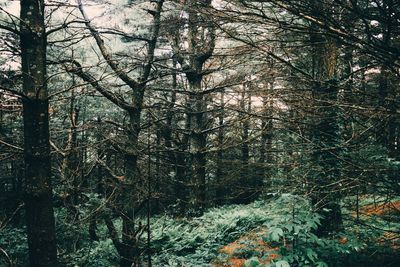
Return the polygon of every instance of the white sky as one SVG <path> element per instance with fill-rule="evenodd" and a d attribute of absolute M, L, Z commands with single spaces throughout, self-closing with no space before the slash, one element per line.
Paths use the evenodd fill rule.
<path fill-rule="evenodd" d="M 6 11 L 15 16 L 19 16 L 20 5 L 20 1 L 14 0 L 0 0 L 0 6 L 2 6 L 7 5 L 4 8 Z"/>
<path fill-rule="evenodd" d="M 13 15 L 18 16 L 19 16 L 20 5 L 20 1 L 18 0 L 0 0 L 0 6 L 2 6 L 6 5 L 5 10 Z M 104 10 L 105 5 L 101 5 L 93 6 L 89 7 L 86 11 L 89 17 L 93 17 L 101 15 Z M 221 0 L 213 0 L 213 6 L 217 7 L 221 7 Z M 109 0 L 108 3 L 113 4 L 121 4 L 121 0 Z M 76 4 L 76 0 L 61 0 L 58 2 L 68 2 L 71 4 Z M 94 2 L 86 0 L 82 0 L 84 5 L 87 3 Z M 127 0 L 124 1 L 127 2 Z"/>

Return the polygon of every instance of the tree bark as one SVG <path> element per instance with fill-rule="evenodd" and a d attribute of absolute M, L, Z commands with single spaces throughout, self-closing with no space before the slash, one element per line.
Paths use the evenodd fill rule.
<path fill-rule="evenodd" d="M 188 14 L 188 18 L 183 25 L 187 25 L 189 31 L 182 33 L 187 39 L 188 47 L 183 54 L 178 44 L 173 44 L 174 56 L 177 61 L 181 66 L 189 83 L 190 91 L 188 102 L 188 110 L 187 114 L 189 135 L 190 156 L 188 161 L 191 165 L 191 169 L 189 174 L 191 178 L 190 183 L 192 191 L 192 197 L 191 202 L 194 215 L 201 215 L 206 205 L 206 161 L 207 119 L 207 101 L 203 92 L 202 83 L 204 74 L 203 70 L 205 62 L 211 57 L 215 47 L 215 28 L 211 21 L 204 17 L 199 10 L 208 9 L 211 5 L 211 0 L 197 2 L 193 1 L 187 1 Z"/>
<path fill-rule="evenodd" d="M 225 111 L 225 100 L 224 102 L 225 93 L 221 91 L 220 100 L 220 111 L 218 114 L 218 125 L 219 127 L 217 136 L 218 142 L 218 149 L 216 163 L 217 167 L 216 172 L 216 204 L 222 205 L 225 198 L 225 194 L 226 190 L 224 188 L 224 168 L 223 163 L 224 155 L 223 151 L 225 131 L 224 127 Z"/>
<path fill-rule="evenodd" d="M 201 85 L 202 75 L 192 75 L 188 77 L 190 87 L 193 93 L 190 98 L 189 109 L 190 131 L 189 139 L 190 145 L 190 153 L 192 168 L 192 179 L 190 183 L 192 188 L 193 197 L 192 202 L 195 213 L 201 214 L 205 207 L 206 203 L 206 171 L 205 167 L 206 163 L 206 152 L 205 154 L 207 134 L 203 132 L 206 128 L 206 104 L 201 93 Z"/>
<path fill-rule="evenodd" d="M 272 80 L 268 82 L 269 90 L 262 96 L 263 108 L 263 117 L 261 123 L 261 131 L 260 150 L 259 165 L 260 163 L 259 171 L 255 186 L 257 188 L 262 186 L 266 179 L 266 187 L 271 186 L 271 182 L 270 173 L 271 168 L 265 165 L 272 163 L 272 154 L 271 156 L 273 133 L 272 135 L 273 127 L 273 122 L 271 118 L 273 111 L 273 102 L 272 98 L 274 83 L 273 77 Z"/>
<path fill-rule="evenodd" d="M 251 96 L 247 94 L 246 90 L 249 84 L 245 83 L 241 93 L 241 97 L 239 101 L 239 114 L 241 130 L 241 140 L 240 138 L 241 145 L 240 149 L 241 155 L 240 174 L 239 178 L 236 183 L 235 202 L 239 204 L 248 203 L 252 201 L 253 197 L 254 189 L 252 185 L 252 175 L 250 174 L 249 161 L 250 157 L 249 142 L 249 130 L 250 126 L 248 114 L 245 114 L 250 112 L 251 104 Z"/>
<path fill-rule="evenodd" d="M 339 111 L 337 104 L 339 90 L 335 80 L 337 73 L 338 48 L 335 40 L 321 33 L 317 25 L 312 25 L 310 40 L 312 45 L 313 75 L 316 82 L 313 88 L 314 108 L 312 136 L 311 139 L 314 145 L 314 151 L 312 154 L 312 159 L 317 165 L 316 169 L 311 173 L 310 182 L 314 187 L 311 197 L 312 204 L 317 212 L 322 216 L 321 224 L 315 233 L 320 236 L 325 236 L 338 231 L 342 225 L 342 218 L 341 213 L 339 188 L 337 188 L 335 181 L 339 180 L 341 173 L 339 143 L 340 138 L 338 121 Z M 316 15 L 325 14 L 326 2 L 313 1 L 313 11 Z"/>
<path fill-rule="evenodd" d="M 21 0 L 21 31 L 20 36 L 21 46 L 23 81 L 23 91 L 26 96 L 23 100 L 24 136 L 25 178 L 25 191 L 24 195 L 25 201 L 30 266 L 35 267 L 47 266 L 52 267 L 57 266 L 57 256 L 55 232 L 55 222 L 53 210 L 51 176 L 49 133 L 49 123 L 48 102 L 46 82 L 46 40 L 44 18 L 44 0 Z"/>
<path fill-rule="evenodd" d="M 65 150 L 65 156 L 62 163 L 62 172 L 65 189 L 64 189 L 68 195 L 66 199 L 65 204 L 70 213 L 72 220 L 78 219 L 79 214 L 76 206 L 79 200 L 79 187 L 80 183 L 79 178 L 79 172 L 80 170 L 78 152 L 78 137 L 77 126 L 79 115 L 79 108 L 75 106 L 75 96 L 72 90 L 71 94 L 69 115 L 70 119 L 70 126 L 67 143 Z M 73 80 L 74 83 L 74 77 Z"/>

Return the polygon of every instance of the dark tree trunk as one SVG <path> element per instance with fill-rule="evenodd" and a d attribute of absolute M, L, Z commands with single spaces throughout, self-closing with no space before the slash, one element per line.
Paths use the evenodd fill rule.
<path fill-rule="evenodd" d="M 63 180 L 66 192 L 68 193 L 68 197 L 66 199 L 65 204 L 70 213 L 70 215 L 73 220 L 78 219 L 79 214 L 76 206 L 79 200 L 79 189 L 80 183 L 79 179 L 80 175 L 79 170 L 78 143 L 78 139 L 77 126 L 79 115 L 79 109 L 75 105 L 75 96 L 73 90 L 72 92 L 70 102 L 70 108 L 69 112 L 70 120 L 70 126 L 66 148 L 66 154 L 63 160 L 62 167 Z"/>
<path fill-rule="evenodd" d="M 387 148 L 388 153 L 389 157 L 398 158 L 398 147 L 397 143 L 398 127 L 397 128 L 398 123 L 396 118 L 397 106 L 396 102 L 397 98 L 395 79 L 394 75 L 389 66 L 393 65 L 392 61 L 389 60 L 381 66 L 379 78 L 379 100 L 378 105 L 386 109 L 386 113 L 380 118 L 378 122 L 377 133 L 377 139 L 383 146 Z M 392 30 L 392 25 L 389 20 L 386 30 L 383 35 L 383 39 L 385 43 L 389 46 L 391 43 L 391 37 L 393 29 Z"/>
<path fill-rule="evenodd" d="M 185 133 L 182 138 L 178 138 L 180 134 L 176 133 L 177 136 L 174 141 L 173 132 L 177 128 L 174 109 L 177 98 L 176 90 L 178 89 L 177 76 L 176 70 L 172 72 L 172 88 L 171 97 L 166 114 L 166 122 L 164 127 L 163 125 L 162 135 L 167 153 L 167 158 L 172 165 L 171 169 L 174 174 L 174 179 L 172 185 L 172 196 L 170 202 L 176 205 L 176 209 L 174 210 L 174 214 L 179 216 L 183 215 L 186 211 L 188 200 L 188 192 L 186 176 L 186 157 L 188 142 L 188 137 Z M 175 59 L 173 59 L 173 69 L 176 69 L 177 63 Z M 174 150 L 173 144 L 176 144 L 176 149 Z"/>
<path fill-rule="evenodd" d="M 216 162 L 217 166 L 216 175 L 216 203 L 221 205 L 222 203 L 223 205 L 223 201 L 225 198 L 225 194 L 226 190 L 224 188 L 224 174 L 223 159 L 224 155 L 223 151 L 224 141 L 224 133 L 225 135 L 224 126 L 225 111 L 224 109 L 225 103 L 224 99 L 225 95 L 224 92 L 221 92 L 220 99 L 220 109 L 221 109 L 218 115 L 218 127 L 219 125 L 218 134 L 218 149 Z"/>
<path fill-rule="evenodd" d="M 247 95 L 246 90 L 247 84 L 244 84 L 241 94 L 241 98 L 239 104 L 240 111 L 239 112 L 239 116 L 241 128 L 241 145 L 240 150 L 241 154 L 240 161 L 241 159 L 240 170 L 240 176 L 236 183 L 235 203 L 248 203 L 253 200 L 252 196 L 254 189 L 252 186 L 252 178 L 250 173 L 249 164 L 249 160 L 250 156 L 249 151 L 249 126 L 250 128 L 249 118 L 247 114 L 250 110 L 251 102 L 250 104 L 251 99 L 249 95 Z"/>
<path fill-rule="evenodd" d="M 263 103 L 263 117 L 261 123 L 261 135 L 260 146 L 259 171 L 258 176 L 255 182 L 256 188 L 260 188 L 265 182 L 268 189 L 271 185 L 270 172 L 271 168 L 267 165 L 272 163 L 272 158 L 271 154 L 273 134 L 272 135 L 273 127 L 272 115 L 273 109 L 273 101 L 271 100 L 273 92 L 274 81 L 273 80 L 269 82 L 269 89 L 263 97 L 262 99 Z"/>
<path fill-rule="evenodd" d="M 187 174 L 190 178 L 190 186 L 192 197 L 191 201 L 193 215 L 201 215 L 206 205 L 206 151 L 207 129 L 207 100 L 202 87 L 202 82 L 204 74 L 203 68 L 205 63 L 212 55 L 215 45 L 215 29 L 213 23 L 198 10 L 208 9 L 211 5 L 211 1 L 190 1 L 185 2 L 188 13 L 188 19 L 182 20 L 182 26 L 187 26 L 188 31 L 180 29 L 188 42 L 188 47 L 184 52 L 178 43 L 173 43 L 174 57 L 181 66 L 183 71 L 186 75 L 190 89 L 187 114 L 189 153 L 190 155 L 187 162 L 191 167 Z"/>
<path fill-rule="evenodd" d="M 175 176 L 174 183 L 174 193 L 176 197 L 177 210 L 176 215 L 184 215 L 187 210 L 189 199 L 188 184 L 186 172 L 187 168 L 186 156 L 188 145 L 188 135 L 184 134 L 180 141 L 177 144 L 177 151 L 170 156 L 173 158 Z M 172 150 L 172 136 L 173 114 L 173 107 L 175 106 L 176 98 L 176 92 L 174 91 L 171 98 L 171 103 L 168 114 L 170 114 L 167 121 L 168 123 L 167 127 L 169 127 L 169 141 L 168 145 Z M 178 88 L 177 79 L 177 74 L 174 70 L 173 77 L 173 90 L 176 90 Z M 175 59 L 173 59 L 173 68 L 176 69 L 177 63 Z M 177 140 L 180 138 L 176 138 Z"/>
<path fill-rule="evenodd" d="M 316 232 L 321 236 L 336 232 L 341 228 L 342 223 L 340 201 L 340 191 L 335 182 L 341 178 L 340 150 L 338 142 L 339 138 L 338 131 L 339 133 L 338 120 L 338 108 L 331 102 L 335 102 L 338 91 L 337 85 L 326 85 L 315 88 L 315 97 L 320 106 L 317 110 L 317 117 L 313 130 L 314 151 L 312 155 L 313 162 L 317 163 L 317 169 L 313 175 L 312 182 L 315 188 L 311 195 L 313 204 L 315 208 L 322 216 L 321 224 Z"/>
<path fill-rule="evenodd" d="M 53 211 L 51 176 L 49 134 L 49 123 L 48 102 L 46 82 L 46 40 L 44 20 L 44 0 L 21 0 L 21 46 L 23 81 L 23 90 L 26 97 L 23 101 L 24 131 L 25 182 L 25 193 L 24 193 L 26 213 L 30 266 L 34 267 L 45 266 L 53 267 L 57 265 L 57 257 L 55 233 L 55 221 Z"/>
<path fill-rule="evenodd" d="M 207 136 L 204 131 L 206 128 L 206 104 L 202 94 L 201 93 L 201 85 L 202 75 L 196 75 L 192 74 L 188 78 L 191 89 L 193 93 L 190 98 L 189 108 L 190 132 L 189 138 L 190 146 L 190 153 L 192 168 L 192 178 L 190 182 L 193 196 L 192 202 L 195 213 L 201 214 L 205 207 L 206 203 L 206 152 L 205 154 L 206 146 L 206 140 Z"/>
<path fill-rule="evenodd" d="M 129 113 L 130 120 L 129 125 L 127 145 L 125 152 L 125 177 L 123 182 L 120 186 L 120 193 L 118 206 L 119 204 L 120 206 L 119 210 L 122 215 L 122 235 L 120 243 L 120 248 L 118 251 L 120 255 L 120 267 L 130 267 L 138 258 L 138 250 L 136 242 L 135 225 L 135 208 L 140 200 L 137 191 L 137 187 L 141 181 L 137 170 L 138 166 L 138 143 L 140 131 L 140 119 L 141 109 L 138 108 Z M 137 98 L 142 102 L 143 96 Z M 141 106 L 141 104 L 136 106 Z"/>
<path fill-rule="evenodd" d="M 338 120 L 340 112 L 337 104 L 339 88 L 335 80 L 337 69 L 338 48 L 336 42 L 331 38 L 320 33 L 317 25 L 311 25 L 311 32 L 310 41 L 312 45 L 313 74 L 316 82 L 313 88 L 314 107 L 313 126 L 311 137 L 314 147 L 314 151 L 312 154 L 312 159 L 316 164 L 316 169 L 311 174 L 310 181 L 314 188 L 311 194 L 312 203 L 317 212 L 322 216 L 321 224 L 315 233 L 320 236 L 325 236 L 340 230 L 342 225 L 342 221 L 339 189 L 335 182 L 339 180 L 341 175 L 340 153 L 340 137 Z M 312 4 L 314 13 L 318 16 L 326 13 L 326 2 L 313 1 Z"/>
<path fill-rule="evenodd" d="M 99 241 L 99 238 L 97 234 L 97 221 L 95 215 L 94 215 L 90 217 L 89 226 L 88 230 L 90 239 L 93 241 Z"/>

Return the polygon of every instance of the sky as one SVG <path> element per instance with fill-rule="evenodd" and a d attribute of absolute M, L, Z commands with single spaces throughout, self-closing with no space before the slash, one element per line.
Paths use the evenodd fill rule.
<path fill-rule="evenodd" d="M 5 10 L 13 15 L 18 16 L 20 8 L 20 1 L 18 0 L 0 0 L 0 6 L 2 6 L 7 5 L 5 9 Z M 90 8 L 86 11 L 89 17 L 92 17 L 100 15 L 103 10 L 104 9 L 100 6 L 96 7 L 95 6 L 91 6 L 91 8 Z M 127 0 L 109 0 L 106 2 L 113 4 L 121 4 L 121 2 L 127 2 Z M 213 5 L 217 7 L 222 5 L 221 4 L 222 0 L 213 0 Z M 77 0 L 60 0 L 55 2 L 70 2 L 71 4 L 75 4 Z M 88 2 L 92 2 L 94 1 L 83 0 L 83 4 L 87 3 Z"/>

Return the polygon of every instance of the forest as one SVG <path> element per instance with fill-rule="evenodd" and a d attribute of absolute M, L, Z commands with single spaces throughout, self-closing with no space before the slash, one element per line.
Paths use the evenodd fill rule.
<path fill-rule="evenodd" d="M 0 0 L 0 267 L 11 267 L 118 267 L 349 267 L 400 266 L 400 1 L 393 0 Z"/>

